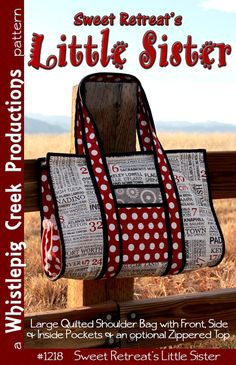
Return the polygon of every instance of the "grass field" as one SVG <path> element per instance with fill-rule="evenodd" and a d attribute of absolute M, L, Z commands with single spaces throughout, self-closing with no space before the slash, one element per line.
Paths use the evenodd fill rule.
<path fill-rule="evenodd" d="M 235 244 L 236 230 L 235 217 L 236 219 L 236 199 L 214 201 L 214 205 L 223 231 L 226 243 L 226 252 L 225 257 L 221 264 L 215 268 L 207 269 L 203 269 L 187 274 L 178 275 L 174 277 L 154 278 L 140 278 L 135 280 L 135 298 L 148 298 L 167 295 L 208 291 L 221 288 L 231 288 L 236 286 L 236 248 Z M 40 218 L 38 212 L 25 214 L 25 240 L 28 246 L 26 250 L 26 261 L 27 265 L 25 279 L 25 308 L 26 312 L 34 312 L 65 307 L 66 301 L 67 281 L 62 279 L 54 283 L 49 282 L 43 275 L 41 264 L 40 251 Z M 159 137 L 165 149 L 184 148 L 205 148 L 208 150 L 236 150 L 236 134 L 173 134 L 161 133 Z M 42 157 L 49 151 L 69 152 L 70 135 L 52 136 L 36 135 L 38 136 L 26 135 L 25 142 L 25 159 L 30 158 Z M 226 343 L 226 347 L 236 347 L 235 339 Z M 206 346 L 211 347 L 218 347 L 223 345 L 212 341 Z"/>

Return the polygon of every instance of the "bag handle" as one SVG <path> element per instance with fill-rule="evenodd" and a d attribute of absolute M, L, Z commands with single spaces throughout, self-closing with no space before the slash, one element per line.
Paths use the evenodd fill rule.
<path fill-rule="evenodd" d="M 178 193 L 173 174 L 167 157 L 157 137 L 155 128 L 150 108 L 144 91 L 139 81 L 133 76 L 122 74 L 99 73 L 88 76 L 82 80 L 79 86 L 76 105 L 75 136 L 76 148 L 76 152 L 80 154 L 85 154 L 90 174 L 99 202 L 103 219 L 103 225 L 104 237 L 109 255 L 110 260 L 98 277 L 106 276 L 111 277 L 117 275 L 122 265 L 122 238 L 117 203 L 111 180 L 101 139 L 95 122 L 86 105 L 85 96 L 85 82 L 133 82 L 137 83 L 138 112 L 137 119 L 137 128 L 141 149 L 144 151 L 153 151 L 155 163 L 160 185 L 163 192 L 162 196 L 165 207 L 165 216 L 167 227 L 167 231 L 170 247 L 173 248 L 171 268 L 168 268 L 168 273 L 175 274 L 181 271 L 183 267 L 183 261 L 180 254 L 183 249 L 183 232 L 180 202 L 178 198 Z"/>
<path fill-rule="evenodd" d="M 136 129 L 139 139 L 140 149 L 143 151 L 148 151 L 152 150 L 152 146 L 150 136 L 150 128 L 149 123 L 151 123 L 153 129 L 156 134 L 155 126 L 149 113 L 150 110 L 149 105 L 144 114 L 143 101 L 143 95 L 146 98 L 144 91 L 138 79 L 133 76 L 124 74 L 97 73 L 99 74 L 93 74 L 83 79 L 79 86 L 81 88 L 85 87 L 86 82 L 106 82 L 119 83 L 122 81 L 126 83 L 137 83 L 137 98 L 138 102 L 137 109 L 137 116 Z M 75 149 L 78 154 L 85 154 L 83 146 L 81 125 L 77 120 L 75 124 Z M 77 106 L 80 107 L 80 105 Z"/>

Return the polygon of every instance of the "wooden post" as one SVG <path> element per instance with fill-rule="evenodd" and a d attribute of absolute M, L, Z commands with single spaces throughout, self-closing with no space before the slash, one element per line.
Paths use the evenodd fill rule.
<path fill-rule="evenodd" d="M 87 82 L 85 91 L 86 103 L 97 124 L 106 153 L 113 152 L 130 152 L 135 151 L 136 135 L 135 131 L 137 106 L 136 93 L 137 85 L 132 83 L 99 83 Z M 132 278 L 118 279 L 114 279 L 95 281 L 68 280 L 68 307 L 88 306 L 110 300 L 119 301 L 125 301 L 133 299 L 134 281 Z M 74 152 L 74 135 L 75 103 L 78 86 L 73 87 L 72 106 L 71 146 L 71 152 Z"/>

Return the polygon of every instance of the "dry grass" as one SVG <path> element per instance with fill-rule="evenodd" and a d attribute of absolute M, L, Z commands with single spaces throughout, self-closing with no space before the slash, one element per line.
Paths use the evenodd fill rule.
<path fill-rule="evenodd" d="M 205 148 L 208 150 L 236 150 L 236 134 L 221 134 L 217 133 L 211 134 L 198 134 L 194 133 L 190 134 L 186 133 L 178 133 L 174 134 L 161 132 L 163 133 L 159 133 L 160 140 L 162 144 L 165 149 L 192 148 Z M 63 152 L 68 153 L 70 149 L 70 134 L 63 134 L 58 136 L 52 135 L 26 135 L 25 142 L 25 158 L 32 158 L 43 157 L 48 152 Z"/>
<path fill-rule="evenodd" d="M 177 133 L 173 134 L 167 133 L 159 133 L 159 137 L 162 144 L 165 149 L 192 148 L 204 148 L 209 151 L 236 150 L 236 134 L 232 133 L 233 134 L 221 133 L 223 134 L 218 133 L 214 133 L 210 134 L 194 133 L 190 134 L 186 133 Z"/>
<path fill-rule="evenodd" d="M 236 227 L 235 223 L 236 203 L 235 199 L 214 201 L 214 205 L 223 231 L 226 243 L 226 254 L 222 263 L 215 268 L 210 269 L 208 268 L 186 274 L 179 275 L 174 277 L 154 278 L 140 278 L 135 280 L 135 298 L 146 298 L 169 295 L 207 291 L 222 288 L 229 288 L 236 287 L 236 249 L 235 245 Z M 25 213 L 25 241 L 29 244 L 26 253 L 26 260 L 27 264 L 25 280 L 25 304 L 26 312 L 39 311 L 65 307 L 66 305 L 66 291 L 67 281 L 63 279 L 53 283 L 49 282 L 43 275 L 41 266 L 40 249 L 40 220 L 39 213 Z M 208 150 L 236 150 L 236 134 L 183 134 L 185 133 L 174 134 L 160 133 L 160 139 L 165 149 L 186 148 L 205 148 Z M 69 152 L 70 140 L 69 135 L 53 136 L 45 136 L 41 135 L 33 136 L 26 135 L 25 142 L 25 158 L 31 158 L 42 157 L 49 151 Z M 224 345 L 218 342 L 210 341 L 209 343 L 199 344 L 194 344 L 194 346 L 206 347 L 220 347 Z M 228 342 L 227 347 L 236 347 L 235 338 Z"/>
<path fill-rule="evenodd" d="M 49 152 L 61 152 L 68 153 L 70 149 L 70 135 L 68 134 L 54 135 L 43 135 L 40 134 L 36 135 L 26 135 L 25 138 L 25 159 L 28 159 L 41 157 L 45 157 L 46 153 Z"/>

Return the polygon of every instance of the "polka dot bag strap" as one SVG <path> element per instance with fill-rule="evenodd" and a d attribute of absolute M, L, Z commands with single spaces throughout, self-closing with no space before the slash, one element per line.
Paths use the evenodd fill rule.
<path fill-rule="evenodd" d="M 108 252 L 108 262 L 103 264 L 103 269 L 98 278 L 104 277 L 111 278 L 118 274 L 122 266 L 122 241 L 120 223 L 117 204 L 116 203 L 115 193 L 113 189 L 103 148 L 97 128 L 94 121 L 87 108 L 85 103 L 84 90 L 84 80 L 82 80 L 78 90 L 76 118 L 77 142 L 76 151 L 79 153 L 84 152 L 86 157 L 87 165 L 99 203 L 102 217 L 104 238 L 104 244 L 107 248 Z"/>
<path fill-rule="evenodd" d="M 159 182 L 162 187 L 162 196 L 165 207 L 167 230 L 172 249 L 172 256 L 171 265 L 166 273 L 171 274 L 177 274 L 183 270 L 185 262 L 185 258 L 184 235 L 181 206 L 178 191 L 168 158 L 157 136 L 154 123 L 149 105 L 144 90 L 140 84 L 137 89 L 138 107 L 137 129 L 141 150 L 146 151 L 154 151 L 155 163 L 159 179 Z"/>

